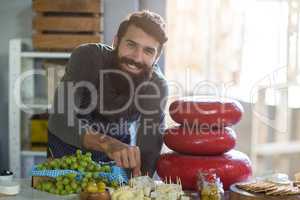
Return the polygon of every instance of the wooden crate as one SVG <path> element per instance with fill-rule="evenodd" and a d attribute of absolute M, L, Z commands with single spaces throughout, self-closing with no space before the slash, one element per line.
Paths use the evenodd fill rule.
<path fill-rule="evenodd" d="M 34 17 L 32 25 L 33 25 L 33 29 L 39 32 L 43 32 L 47 31 L 49 32 L 53 31 L 60 32 L 91 32 L 95 33 L 104 31 L 103 30 L 103 25 L 102 21 L 103 21 L 101 16 L 90 17 L 82 16 L 68 16 L 70 17 L 62 16 L 40 16 L 38 15 Z"/>
<path fill-rule="evenodd" d="M 33 0 L 32 7 L 35 12 L 49 12 L 68 13 L 102 13 L 103 9 L 103 3 L 99 0 Z"/>
<path fill-rule="evenodd" d="M 84 43 L 95 43 L 103 41 L 103 4 L 101 0 L 32 0 L 32 6 L 33 10 L 36 14 L 33 19 L 32 23 L 34 31 L 32 38 L 33 47 L 38 50 L 57 51 L 71 50 L 77 46 Z"/>
<path fill-rule="evenodd" d="M 75 47 L 81 44 L 86 43 L 95 43 L 103 41 L 102 34 L 94 34 L 96 35 L 88 34 L 81 35 L 79 34 L 42 34 L 36 33 L 38 34 L 34 34 L 32 39 L 33 45 L 35 49 L 48 51 L 55 50 L 53 51 L 59 50 L 57 51 L 66 50 L 71 50 Z"/>

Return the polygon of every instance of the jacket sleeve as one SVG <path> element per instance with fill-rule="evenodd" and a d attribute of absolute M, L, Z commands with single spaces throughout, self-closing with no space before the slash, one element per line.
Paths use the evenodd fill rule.
<path fill-rule="evenodd" d="M 151 86 L 147 90 L 147 95 L 153 95 L 152 97 L 148 96 L 144 96 L 145 99 L 141 98 L 141 115 L 140 120 L 138 125 L 137 138 L 136 144 L 139 146 L 141 152 L 142 168 L 142 173 L 144 174 L 148 173 L 152 177 L 156 169 L 156 164 L 160 154 L 163 142 L 162 135 L 164 131 L 165 127 L 165 111 L 168 92 L 167 82 L 164 80 L 160 82 Z"/>
<path fill-rule="evenodd" d="M 64 75 L 57 89 L 56 90 L 54 100 L 50 112 L 48 130 L 66 143 L 82 149 L 82 141 L 85 131 L 86 124 L 91 123 L 90 112 L 81 112 L 83 111 L 87 111 L 94 106 L 93 102 L 96 103 L 93 98 L 92 95 L 97 96 L 96 84 L 98 83 L 98 73 L 95 65 L 94 65 L 92 57 L 95 52 L 92 46 L 87 45 L 83 45 L 74 50 L 70 58 Z"/>

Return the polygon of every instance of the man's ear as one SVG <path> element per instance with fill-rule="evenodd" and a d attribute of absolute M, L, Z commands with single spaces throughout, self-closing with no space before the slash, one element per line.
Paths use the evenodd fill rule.
<path fill-rule="evenodd" d="M 118 44 L 118 37 L 116 36 L 114 36 L 113 41 L 113 43 L 112 46 L 114 50 L 117 46 Z"/>

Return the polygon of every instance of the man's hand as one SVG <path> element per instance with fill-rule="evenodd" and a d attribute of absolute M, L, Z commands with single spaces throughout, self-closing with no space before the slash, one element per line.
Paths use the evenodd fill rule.
<path fill-rule="evenodd" d="M 138 147 L 136 146 L 130 146 L 117 140 L 113 138 L 112 137 L 107 147 L 106 153 L 110 159 L 114 160 L 118 166 L 132 169 L 133 176 L 137 176 L 141 175 L 141 171 L 140 170 L 141 164 L 140 151 Z"/>
<path fill-rule="evenodd" d="M 141 169 L 141 162 L 140 151 L 138 147 L 136 146 L 131 146 L 121 142 L 118 140 L 106 135 L 87 132 L 89 133 L 86 133 L 83 139 L 83 144 L 86 148 L 98 151 L 101 151 L 105 153 L 111 159 L 115 161 L 118 166 L 132 169 L 133 176 L 140 176 L 141 174 L 140 167 Z"/>

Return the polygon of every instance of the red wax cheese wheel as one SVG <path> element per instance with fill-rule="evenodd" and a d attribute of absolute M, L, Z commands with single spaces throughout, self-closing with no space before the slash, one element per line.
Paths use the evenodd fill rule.
<path fill-rule="evenodd" d="M 231 126 L 235 124 L 240 121 L 243 111 L 243 109 L 240 103 L 234 100 L 230 99 L 222 98 L 210 97 L 190 96 L 192 97 L 187 97 L 179 99 L 171 103 L 169 109 L 170 115 L 175 122 L 182 124 L 199 124 L 202 128 L 209 127 L 218 127 Z"/>
<path fill-rule="evenodd" d="M 169 148 L 177 152 L 186 154 L 199 155 L 215 155 L 222 154 L 234 148 L 236 143 L 236 135 L 234 131 L 230 128 L 224 128 L 216 130 L 211 130 L 203 131 L 195 129 L 190 129 L 189 127 L 177 126 L 178 127 L 173 127 L 166 130 L 164 136 L 163 135 L 164 142 Z"/>
<path fill-rule="evenodd" d="M 162 154 L 157 164 L 157 172 L 161 179 L 165 180 L 171 178 L 172 182 L 176 182 L 177 178 L 180 178 L 182 185 L 183 189 L 190 190 L 197 190 L 197 174 L 199 170 L 208 170 L 213 169 L 220 178 L 223 184 L 224 189 L 228 190 L 231 184 L 238 182 L 246 181 L 251 178 L 252 174 L 251 162 L 247 156 L 243 153 L 235 150 L 232 150 L 220 156 L 200 156 L 184 155 L 176 153 L 172 153 Z"/>

